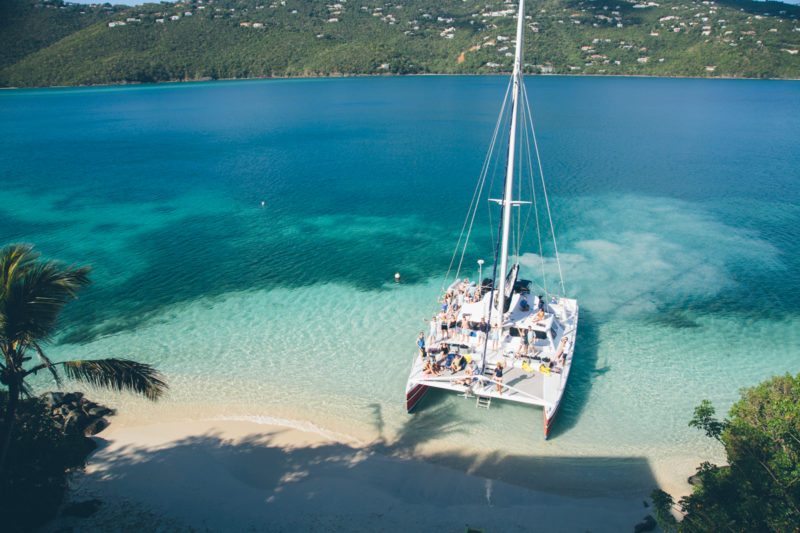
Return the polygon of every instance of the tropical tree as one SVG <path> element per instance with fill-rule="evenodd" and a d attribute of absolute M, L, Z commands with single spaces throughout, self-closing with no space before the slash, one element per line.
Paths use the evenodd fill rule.
<path fill-rule="evenodd" d="M 29 397 L 33 394 L 27 378 L 41 371 L 48 371 L 60 387 L 63 376 L 89 384 L 121 391 L 125 390 L 140 394 L 151 400 L 157 400 L 168 388 L 160 373 L 150 365 L 126 359 L 77 360 L 53 362 L 45 353 L 43 345 L 53 337 L 58 324 L 58 318 L 65 305 L 77 297 L 78 291 L 89 284 L 89 267 L 67 266 L 59 262 L 42 259 L 30 244 L 13 244 L 0 249 L 0 353 L 0 381 L 8 390 L 3 421 L 0 432 L 0 476 L 4 470 L 20 400 L 23 396 Z"/>
<path fill-rule="evenodd" d="M 720 442 L 725 448 L 728 465 L 719 466 L 705 462 L 696 471 L 693 494 L 679 500 L 677 508 L 684 517 L 679 523 L 669 511 L 676 506 L 673 497 L 659 489 L 652 494 L 658 522 L 665 531 L 781 531 L 800 531 L 800 374 L 794 376 L 788 375 L 775 377 L 757 386 L 743 391 L 741 399 L 731 408 L 728 419 L 720 420 L 715 417 L 715 410 L 708 401 L 704 401 L 696 409 L 690 425 L 704 431 L 707 436 Z"/>

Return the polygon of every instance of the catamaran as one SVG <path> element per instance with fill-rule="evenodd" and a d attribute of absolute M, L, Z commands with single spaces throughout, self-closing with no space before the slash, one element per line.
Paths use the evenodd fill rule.
<path fill-rule="evenodd" d="M 406 408 L 411 413 L 431 388 L 450 390 L 475 399 L 477 407 L 490 408 L 493 399 L 543 407 L 544 438 L 548 437 L 563 397 L 573 360 L 579 313 L 577 301 L 566 296 L 553 223 L 532 117 L 522 73 L 523 67 L 524 0 L 519 0 L 513 70 L 486 158 L 456 248 L 443 284 L 439 310 L 430 323 L 430 331 L 420 333 L 406 389 Z M 479 205 L 492 188 L 492 173 L 506 147 L 502 198 L 487 200 L 500 205 L 500 228 L 492 236 L 494 258 L 491 277 L 483 278 L 483 260 L 478 258 L 479 271 L 478 282 L 460 277 Z M 535 220 L 538 243 L 538 259 L 541 264 L 542 284 L 519 278 L 521 254 L 531 217 Z M 545 259 L 542 225 L 551 235 L 553 259 Z M 559 282 L 556 290 L 548 291 L 546 273 L 557 269 Z"/>

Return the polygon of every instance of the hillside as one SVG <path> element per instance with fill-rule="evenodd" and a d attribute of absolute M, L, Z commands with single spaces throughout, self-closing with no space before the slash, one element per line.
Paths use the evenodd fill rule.
<path fill-rule="evenodd" d="M 488 73 L 508 70 L 512 61 L 514 16 L 513 5 L 498 1 L 448 0 L 327 0 L 193 0 L 172 4 L 150 4 L 129 8 L 109 5 L 75 6 L 56 0 L 4 0 L 0 25 L 0 84 L 7 86 L 47 86 L 201 79 L 395 73 Z M 544 73 L 800 78 L 800 7 L 777 2 L 666 0 L 651 1 L 595 0 L 542 0 L 529 2 L 526 50 L 526 71 Z"/>

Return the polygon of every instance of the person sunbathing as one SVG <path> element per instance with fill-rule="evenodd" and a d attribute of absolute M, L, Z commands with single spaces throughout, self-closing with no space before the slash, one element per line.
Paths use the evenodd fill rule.
<path fill-rule="evenodd" d="M 467 365 L 465 370 L 465 374 L 464 378 L 455 381 L 456 384 L 465 385 L 469 386 L 476 379 L 475 376 L 477 370 L 477 366 L 474 360 L 471 360 Z"/>
<path fill-rule="evenodd" d="M 546 315 L 544 309 L 539 309 L 539 311 L 534 315 L 533 320 L 535 322 L 543 321 Z"/>
<path fill-rule="evenodd" d="M 461 370 L 466 364 L 466 360 L 464 356 L 460 354 L 456 354 L 451 363 L 449 367 L 452 374 L 454 374 Z"/>
<path fill-rule="evenodd" d="M 438 364 L 434 362 L 433 358 L 428 358 L 425 362 L 423 368 L 423 373 L 427 375 L 440 376 L 442 372 Z"/>

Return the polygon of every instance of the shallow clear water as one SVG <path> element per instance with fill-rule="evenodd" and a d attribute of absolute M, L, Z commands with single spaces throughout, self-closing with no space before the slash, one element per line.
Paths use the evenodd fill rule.
<path fill-rule="evenodd" d="M 46 255 L 94 267 L 94 284 L 67 312 L 64 335 L 50 349 L 56 356 L 131 356 L 158 364 L 174 386 L 166 406 L 203 405 L 204 412 L 217 415 L 302 417 L 321 427 L 369 438 L 413 433 L 432 446 L 466 446 L 472 450 L 537 456 L 642 458 L 664 477 L 683 480 L 698 461 L 717 457 L 718 451 L 687 423 L 693 407 L 706 397 L 725 410 L 743 388 L 776 373 L 800 371 L 800 150 L 800 82 L 545 77 L 528 80 L 569 293 L 581 301 L 582 316 L 573 371 L 553 440 L 542 441 L 540 410 L 496 403 L 488 413 L 457 397 L 431 394 L 422 410 L 442 414 L 440 433 L 409 425 L 402 396 L 417 332 L 431 313 L 487 147 L 507 81 L 499 76 L 236 82 L 90 89 L 11 91 L 0 93 L 0 185 L 0 242 L 33 241 Z M 489 254 L 487 231 L 479 232 L 469 262 Z M 522 265 L 534 273 L 540 263 L 531 242 Z M 153 408 L 125 398 L 127 410 L 153 417 Z M 390 281 L 395 270 L 404 274 L 401 285 Z"/>

